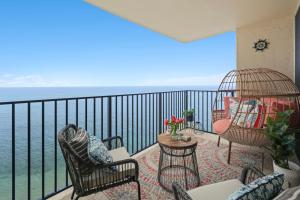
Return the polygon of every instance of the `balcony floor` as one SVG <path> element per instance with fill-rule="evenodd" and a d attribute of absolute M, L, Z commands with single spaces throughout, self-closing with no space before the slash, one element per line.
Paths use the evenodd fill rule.
<path fill-rule="evenodd" d="M 204 133 L 196 135 L 198 139 L 197 154 L 201 184 L 201 185 L 205 185 L 239 177 L 242 167 L 248 164 L 252 164 L 261 169 L 262 155 L 262 149 L 254 149 L 247 146 L 243 146 L 236 144 L 232 145 L 231 164 L 227 164 L 228 141 L 222 140 L 221 141 L 220 147 L 217 147 L 217 136 L 212 134 Z M 169 193 L 160 187 L 157 181 L 157 173 L 159 154 L 159 147 L 157 144 L 141 152 L 133 157 L 139 162 L 140 169 L 140 173 L 139 177 L 141 185 L 142 199 L 174 199 L 172 194 Z M 118 187 L 94 194 L 80 199 L 84 200 L 115 199 L 137 199 L 136 185 L 134 183 Z M 51 198 L 51 200 L 69 200 L 71 195 L 72 188 L 71 188 Z M 272 170 L 272 159 L 267 155 L 265 155 L 264 173 L 269 174 Z"/>

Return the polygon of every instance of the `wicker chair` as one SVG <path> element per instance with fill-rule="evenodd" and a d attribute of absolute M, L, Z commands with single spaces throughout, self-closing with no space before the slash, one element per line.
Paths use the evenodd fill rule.
<path fill-rule="evenodd" d="M 174 182 L 173 182 L 172 186 L 174 194 L 176 200 L 191 200 L 195 199 L 199 200 L 203 199 L 204 200 L 212 199 L 216 200 L 221 199 L 227 199 L 228 195 L 229 195 L 238 189 L 242 186 L 247 184 L 255 180 L 256 179 L 264 176 L 264 174 L 257 169 L 253 167 L 248 166 L 243 169 L 241 174 L 240 179 L 234 179 L 217 183 L 198 187 L 193 189 L 186 192 L 178 183 Z"/>
<path fill-rule="evenodd" d="M 69 142 L 72 136 L 77 133 L 77 127 L 74 125 L 69 125 L 62 129 L 58 135 L 58 139 L 66 164 L 74 189 L 72 194 L 71 199 L 73 199 L 76 192 L 76 200 L 82 197 L 117 186 L 127 183 L 136 182 L 138 186 L 138 198 L 141 199 L 140 184 L 138 180 L 139 171 L 139 167 L 137 161 L 130 158 L 126 150 L 123 146 L 122 138 L 118 136 L 110 138 L 102 141 L 110 151 L 113 158 L 114 162 L 108 164 L 104 164 L 96 165 L 91 162 L 87 162 L 81 159 L 78 155 L 72 148 L 69 144 Z M 89 171 L 84 170 L 82 169 L 89 169 Z"/>
<path fill-rule="evenodd" d="M 223 138 L 229 141 L 229 149 L 227 162 L 230 163 L 231 147 L 232 143 L 240 143 L 238 144 L 260 147 L 265 147 L 269 145 L 269 142 L 264 133 L 267 119 L 268 117 L 275 118 L 277 113 L 285 110 L 292 109 L 294 112 L 290 120 L 290 127 L 299 127 L 299 109 L 300 111 L 299 96 L 300 94 L 298 89 L 291 79 L 279 72 L 269 69 L 261 68 L 252 69 L 234 70 L 229 72 L 224 78 L 218 89 L 215 100 L 212 113 L 214 133 L 219 134 L 218 147 L 220 142 L 220 138 Z M 231 102 L 234 98 L 238 103 L 236 109 L 233 115 L 231 113 L 233 109 L 229 106 L 229 98 Z M 254 99 L 257 107 L 251 107 L 249 102 L 253 101 Z M 250 114 L 257 117 L 249 118 Z"/>

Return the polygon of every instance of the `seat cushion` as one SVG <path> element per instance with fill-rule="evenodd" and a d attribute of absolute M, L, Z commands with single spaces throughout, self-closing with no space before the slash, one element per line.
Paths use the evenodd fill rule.
<path fill-rule="evenodd" d="M 218 120 L 213 123 L 213 129 L 215 133 L 219 134 L 223 134 L 229 127 L 231 123 L 231 120 L 229 119 L 220 119 L 222 120 Z"/>
<path fill-rule="evenodd" d="M 96 188 L 100 186 L 111 185 L 109 184 L 115 183 L 122 179 L 131 179 L 136 176 L 135 171 L 134 165 L 132 164 L 127 164 L 126 167 L 123 165 L 115 167 L 112 169 L 105 169 L 107 170 L 99 169 L 95 170 L 91 175 L 83 177 L 83 184 L 85 188 L 90 188 L 88 189 Z M 131 158 L 125 147 L 121 147 L 119 148 L 108 151 L 111 155 L 114 162 L 123 160 Z"/>
<path fill-rule="evenodd" d="M 199 200 L 226 200 L 229 195 L 244 185 L 237 179 L 233 179 L 231 180 L 230 180 L 213 184 L 202 186 L 199 187 L 191 190 L 187 192 L 192 198 L 192 199 Z"/>
<path fill-rule="evenodd" d="M 109 152 L 111 155 L 113 159 L 113 161 L 118 161 L 130 158 L 130 156 L 125 147 L 119 147 L 121 148 L 114 149 L 109 151 Z"/>

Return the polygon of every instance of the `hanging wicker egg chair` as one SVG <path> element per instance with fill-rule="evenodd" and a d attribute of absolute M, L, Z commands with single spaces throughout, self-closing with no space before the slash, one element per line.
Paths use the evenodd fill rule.
<path fill-rule="evenodd" d="M 253 69 L 231 70 L 224 78 L 219 87 L 215 100 L 212 113 L 214 132 L 219 135 L 218 146 L 220 142 L 220 138 L 223 138 L 229 141 L 228 162 L 230 164 L 231 146 L 232 142 L 251 146 L 262 147 L 267 146 L 269 142 L 264 133 L 268 116 L 275 119 L 278 112 L 291 109 L 295 111 L 290 118 L 290 127 L 299 127 L 299 96 L 300 94 L 298 89 L 291 79 L 279 72 L 265 68 L 253 68 Z"/>

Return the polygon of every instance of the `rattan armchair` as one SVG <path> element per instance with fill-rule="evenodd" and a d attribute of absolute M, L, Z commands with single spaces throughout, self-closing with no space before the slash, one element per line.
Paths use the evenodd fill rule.
<path fill-rule="evenodd" d="M 91 162 L 87 162 L 81 159 L 78 155 L 72 148 L 69 144 L 70 136 L 77 132 L 78 128 L 74 125 L 69 125 L 62 129 L 58 135 L 58 139 L 66 164 L 74 189 L 72 194 L 71 199 L 73 199 L 76 193 L 76 200 L 81 197 L 85 196 L 127 183 L 136 182 L 138 186 L 138 199 L 141 199 L 140 184 L 138 179 L 139 173 L 139 166 L 136 160 L 129 158 L 129 155 L 123 146 L 122 138 L 118 136 L 110 138 L 103 140 L 103 142 L 110 151 L 113 157 L 114 162 L 107 164 L 100 164 L 96 165 Z M 89 169 L 88 172 L 81 170 L 83 169 Z M 114 156 L 115 155 L 120 158 L 115 159 Z"/>
<path fill-rule="evenodd" d="M 222 182 L 204 186 L 201 186 L 186 192 L 178 183 L 174 182 L 172 185 L 173 190 L 174 194 L 176 200 L 191 200 L 195 199 L 199 200 L 203 199 L 226 199 L 228 195 L 235 191 L 236 190 L 240 187 L 249 183 L 259 178 L 264 176 L 264 174 L 260 171 L 254 167 L 253 167 L 248 166 L 243 169 L 239 179 L 235 179 Z M 216 195 L 214 194 L 219 193 Z"/>

